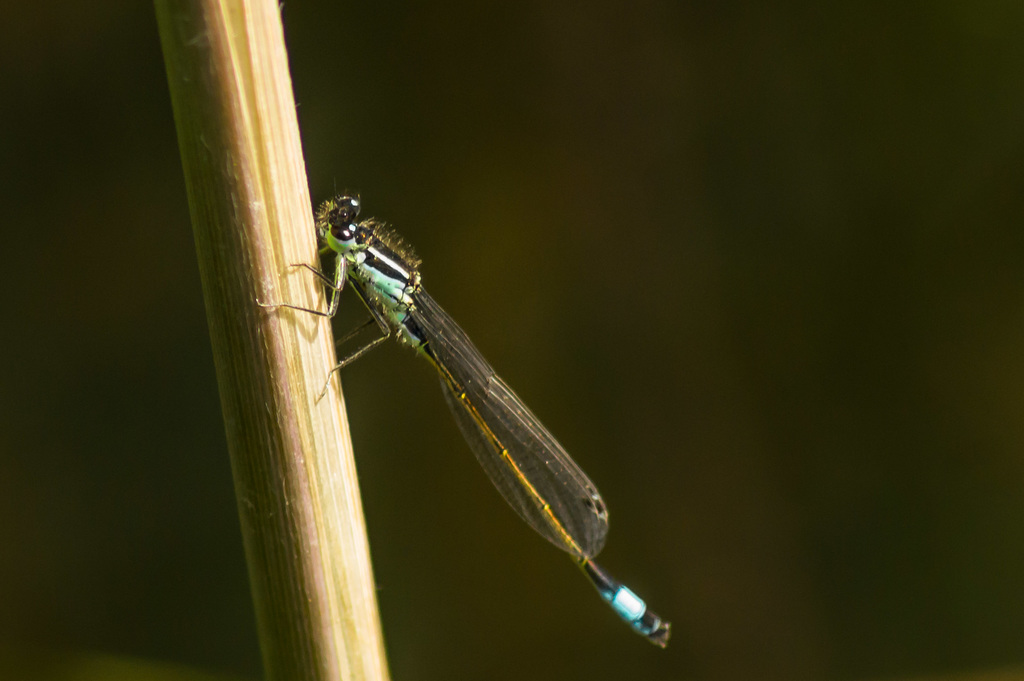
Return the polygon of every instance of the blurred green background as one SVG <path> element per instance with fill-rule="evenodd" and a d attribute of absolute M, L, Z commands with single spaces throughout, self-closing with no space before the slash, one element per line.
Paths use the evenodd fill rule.
<path fill-rule="evenodd" d="M 425 284 L 597 483 L 611 509 L 611 531 L 602 562 L 675 624 L 668 650 L 651 647 L 614 618 L 568 561 L 512 514 L 486 480 L 451 419 L 430 368 L 405 349 L 386 345 L 343 374 L 392 672 L 395 679 L 841 679 L 919 677 L 1024 667 L 1024 196 L 1024 5 L 1018 2 L 717 3 L 643 2 L 295 2 L 282 10 L 313 196 L 320 200 L 343 186 L 362 192 L 366 213 L 391 221 L 422 256 Z M 100 653 L 258 679 L 260 661 L 176 139 L 152 8 L 146 1 L 7 3 L 0 31 L 0 209 L 3 232 L 0 440 L 0 649 L 50 656 Z M 347 319 L 362 319 L 354 298 Z"/>

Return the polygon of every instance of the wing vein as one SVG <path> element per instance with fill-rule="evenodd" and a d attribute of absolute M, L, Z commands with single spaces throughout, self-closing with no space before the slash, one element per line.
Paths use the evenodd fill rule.
<path fill-rule="evenodd" d="M 594 557 L 602 548 L 607 530 L 607 512 L 597 489 L 554 438 L 490 366 L 461 329 L 421 288 L 413 297 L 414 303 L 407 322 L 420 330 L 424 341 L 420 348 L 438 369 L 446 401 L 461 431 L 488 477 L 510 505 L 529 525 L 558 547 L 577 557 Z"/>

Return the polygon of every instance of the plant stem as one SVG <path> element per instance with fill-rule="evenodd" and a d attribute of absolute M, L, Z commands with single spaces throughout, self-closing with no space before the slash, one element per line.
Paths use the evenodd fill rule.
<path fill-rule="evenodd" d="M 314 402 L 335 359 L 330 322 L 314 315 L 258 307 L 256 299 L 325 309 L 323 295 L 307 272 L 290 264 L 317 262 L 313 225 L 278 6 L 274 0 L 155 0 L 182 158 L 266 676 L 269 680 L 384 679 L 388 677 L 363 517 L 340 385 L 336 380 L 322 402 Z"/>

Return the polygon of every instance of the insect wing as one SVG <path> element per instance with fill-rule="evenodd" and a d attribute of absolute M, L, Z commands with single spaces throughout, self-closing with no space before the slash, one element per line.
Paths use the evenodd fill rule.
<path fill-rule="evenodd" d="M 426 342 L 422 349 L 438 368 L 445 398 L 464 436 L 485 472 L 507 501 L 528 524 L 555 545 L 577 557 L 594 557 L 603 546 L 608 526 L 607 510 L 595 486 L 533 414 L 493 370 L 457 324 L 422 289 L 415 297 L 410 323 L 419 327 Z"/>

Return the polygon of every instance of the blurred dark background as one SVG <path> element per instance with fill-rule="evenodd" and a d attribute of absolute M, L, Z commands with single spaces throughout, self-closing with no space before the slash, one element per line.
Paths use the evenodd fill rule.
<path fill-rule="evenodd" d="M 1024 239 L 1021 180 L 1024 175 L 1024 6 L 1019 3 L 870 2 L 842 5 L 650 2 L 287 2 L 283 12 L 312 194 L 320 200 L 342 186 L 362 191 L 366 212 L 392 222 L 423 257 L 425 284 L 597 483 L 611 508 L 611 531 L 602 562 L 675 624 L 667 651 L 648 645 L 614 618 L 571 564 L 509 511 L 482 474 L 447 411 L 431 369 L 407 350 L 387 345 L 344 373 L 391 671 L 395 679 L 860 679 L 1024 669 Z M 152 7 L 144 1 L 8 3 L 0 30 L 0 216 L 3 228 L 4 372 L 0 393 L 0 649 L 62 655 L 81 650 L 258 679 L 259 654 L 175 133 Z"/>

